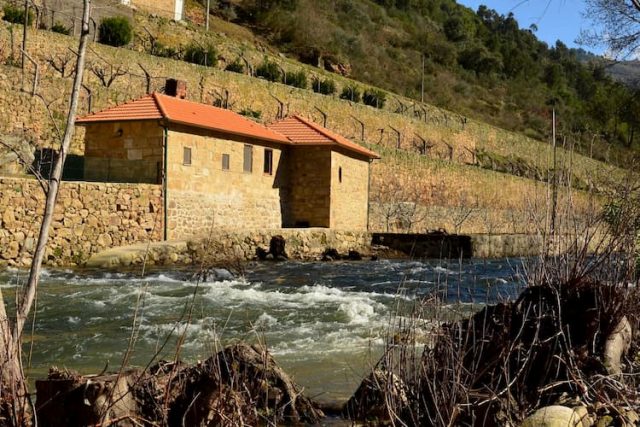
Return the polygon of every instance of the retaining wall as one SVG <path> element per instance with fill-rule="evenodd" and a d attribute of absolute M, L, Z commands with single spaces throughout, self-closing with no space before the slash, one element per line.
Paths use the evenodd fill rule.
<path fill-rule="evenodd" d="M 73 182 L 63 182 L 61 186 L 44 263 L 52 266 L 81 264 L 93 254 L 111 247 L 162 239 L 163 224 L 161 187 L 156 185 Z M 35 179 L 0 177 L 0 266 L 28 266 L 37 240 L 44 207 L 45 193 Z"/>

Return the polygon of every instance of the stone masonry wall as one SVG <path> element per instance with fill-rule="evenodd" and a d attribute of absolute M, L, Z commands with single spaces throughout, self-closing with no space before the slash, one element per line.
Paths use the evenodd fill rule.
<path fill-rule="evenodd" d="M 72 182 L 62 182 L 45 259 L 45 265 L 72 265 L 81 264 L 92 254 L 114 246 L 125 245 L 161 239 L 163 225 L 161 187 L 154 185 L 143 185 Z M 35 179 L 0 178 L 0 265 L 27 266 L 30 262 L 32 253 L 35 248 L 44 206 L 44 193 Z"/>
<path fill-rule="evenodd" d="M 336 229 L 353 230 L 367 230 L 367 219 L 369 184 L 369 164 L 368 159 L 351 157 L 335 150 L 332 154 L 331 175 L 331 227 Z"/>
<path fill-rule="evenodd" d="M 89 181 L 141 183 L 161 183 L 160 173 L 163 160 L 163 128 L 155 121 L 135 122 L 94 123 L 86 126 L 85 137 L 85 157 L 84 178 Z"/>
<path fill-rule="evenodd" d="M 272 229 L 282 227 L 282 210 L 281 201 L 286 190 L 285 172 L 281 166 L 282 152 L 277 145 L 258 144 L 250 140 L 233 141 L 213 137 L 206 134 L 195 135 L 179 129 L 169 130 L 168 139 L 168 169 L 167 173 L 168 215 L 168 239 L 181 239 L 195 235 L 204 236 L 208 235 L 213 227 L 222 228 Z M 243 155 L 245 145 L 251 145 L 253 154 L 252 172 L 243 172 Z M 273 166 L 271 174 L 264 173 L 264 156 L 267 149 L 273 150 Z M 191 148 L 191 165 L 184 165 L 183 158 L 185 148 Z M 229 154 L 229 170 L 222 170 L 222 154 Z"/>

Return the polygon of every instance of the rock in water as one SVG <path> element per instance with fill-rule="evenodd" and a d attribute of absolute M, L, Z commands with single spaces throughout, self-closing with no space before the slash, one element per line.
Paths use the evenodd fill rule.
<path fill-rule="evenodd" d="M 285 249 L 286 242 L 284 237 L 280 235 L 277 235 L 272 237 L 270 241 L 269 252 L 276 260 L 284 260 L 289 259 Z"/>

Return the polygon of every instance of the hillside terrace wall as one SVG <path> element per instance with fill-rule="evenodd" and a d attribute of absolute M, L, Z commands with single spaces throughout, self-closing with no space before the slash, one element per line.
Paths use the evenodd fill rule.
<path fill-rule="evenodd" d="M 91 254 L 116 246 L 127 245 L 161 239 L 163 226 L 161 187 L 157 185 L 72 182 L 63 182 L 61 186 L 44 263 L 53 266 L 82 264 Z M 0 177 L 0 266 L 5 265 L 23 267 L 29 265 L 36 243 L 44 207 L 45 194 L 36 180 L 30 179 Z"/>
<path fill-rule="evenodd" d="M 261 111 L 265 121 L 273 119 L 278 106 L 270 94 L 285 102 L 289 111 L 308 115 L 322 123 L 322 118 L 314 106 L 328 113 L 328 128 L 354 140 L 360 140 L 361 126 L 352 116 L 366 124 L 365 138 L 367 142 L 380 144 L 373 149 L 380 151 L 381 146 L 395 147 L 396 135 L 389 129 L 389 124 L 402 132 L 402 148 L 410 147 L 416 134 L 426 137 L 429 143 L 437 143 L 427 158 L 421 156 L 420 171 L 410 181 L 420 184 L 419 192 L 431 194 L 427 206 L 438 206 L 426 218 L 420 228 L 432 229 L 443 227 L 452 232 L 451 218 L 446 213 L 468 202 L 464 194 L 473 196 L 472 204 L 480 211 L 496 211 L 494 225 L 468 227 L 473 221 L 466 221 L 461 232 L 513 232 L 513 218 L 530 204 L 531 196 L 542 186 L 534 181 L 462 165 L 470 160 L 468 151 L 491 140 L 493 144 L 520 149 L 521 145 L 506 143 L 511 133 L 470 121 L 464 128 L 448 127 L 437 121 L 426 122 L 391 112 L 396 102 L 390 101 L 387 110 L 381 111 L 362 105 L 356 105 L 331 97 L 233 73 L 208 69 L 177 61 L 145 55 L 134 51 L 93 44 L 88 54 L 90 64 L 105 66 L 99 55 L 114 65 L 127 67 L 133 75 L 120 77 L 108 88 L 104 87 L 91 72 L 86 72 L 84 84 L 91 90 L 91 103 L 94 111 L 140 96 L 146 91 L 146 82 L 136 64 L 140 63 L 152 74 L 151 89 L 158 90 L 164 85 L 164 76 L 178 76 L 188 82 L 189 99 L 210 103 L 222 87 L 229 92 L 229 102 L 235 112 L 247 108 Z M 58 141 L 52 121 L 43 101 L 29 94 L 32 74 L 30 68 L 23 86 L 19 67 L 0 65 L 0 134 L 13 132 L 33 135 L 40 146 L 52 146 Z M 71 84 L 68 69 L 64 78 L 47 63 L 47 58 L 61 59 L 72 54 L 69 48 L 77 49 L 77 39 L 45 31 L 30 30 L 28 51 L 41 65 L 39 92 L 51 107 L 53 120 L 59 127 L 63 126 Z M 391 164 L 393 157 L 381 151 L 383 159 L 374 163 L 372 169 L 372 196 L 387 181 L 400 174 L 409 172 L 408 168 Z M 0 20 L 0 63 L 7 64 L 11 53 L 9 25 Z M 84 129 L 79 127 L 74 138 L 72 153 L 82 154 Z M 442 150 L 445 142 L 455 148 L 454 162 L 431 159 L 445 154 Z M 21 27 L 14 26 L 14 60 L 19 60 L 19 48 L 21 40 Z M 89 103 L 88 92 L 83 90 L 80 96 L 80 114 L 86 114 Z M 604 164 L 587 159 L 590 175 Z M 372 214 L 372 224 L 384 224 L 373 230 L 385 230 L 384 219 L 376 220 Z M 398 194 L 395 199 L 413 201 L 412 195 Z M 434 184 L 433 190 L 425 191 L 426 184 Z M 223 54 L 230 59 L 238 54 Z M 419 156 L 411 155 L 411 161 Z M 437 112 L 429 111 L 431 117 Z"/>
<path fill-rule="evenodd" d="M 92 91 L 91 100 L 93 112 L 146 94 L 147 83 L 136 63 L 140 64 L 154 76 L 177 77 L 188 82 L 188 99 L 211 104 L 218 93 L 228 91 L 230 104 L 235 112 L 247 108 L 261 112 L 265 122 L 275 119 L 279 106 L 271 94 L 284 102 L 288 111 L 302 113 L 322 124 L 322 117 L 314 105 L 328 114 L 328 128 L 354 140 L 360 140 L 361 125 L 351 117 L 352 113 L 365 124 L 365 137 L 367 141 L 396 146 L 398 137 L 388 126 L 392 126 L 401 132 L 401 147 L 412 150 L 415 134 L 422 135 L 435 145 L 430 151 L 437 157 L 448 158 L 449 150 L 444 142 L 454 147 L 454 161 L 463 163 L 471 161 L 470 151 L 475 147 L 475 140 L 456 124 L 450 126 L 425 122 L 420 119 L 338 99 L 337 96 L 324 96 L 307 89 L 298 89 L 245 75 L 196 66 L 184 62 L 142 54 L 128 49 L 110 47 L 95 43 L 88 53 L 88 63 L 100 67 L 110 68 L 101 58 L 105 59 L 115 67 L 119 66 L 132 73 L 118 78 L 107 89 L 90 71 L 85 74 L 85 85 Z M 67 99 L 71 85 L 68 69 L 64 80 L 48 63 L 49 59 L 59 60 L 70 55 L 69 48 L 77 49 L 77 39 L 46 31 L 29 31 L 29 52 L 41 65 L 39 91 L 47 101 L 56 98 Z M 15 89 L 23 86 L 19 71 L 15 76 L 7 72 L 5 76 L 7 93 L 0 95 L 6 97 L 9 105 L 16 104 L 15 99 L 20 97 L 20 112 L 5 111 L 12 117 L 3 127 L 21 130 L 23 125 L 33 130 L 41 140 L 48 142 L 55 135 L 42 101 Z M 11 40 L 7 23 L 0 21 L 0 62 L 6 62 L 10 54 Z M 18 25 L 14 29 L 14 51 L 19 53 L 21 30 Z M 88 105 L 88 92 L 82 91 L 80 104 L 81 114 L 86 113 Z M 151 90 L 160 90 L 164 85 L 164 77 L 152 78 Z M 75 138 L 74 151 L 82 153 L 82 138 Z M 64 102 L 51 104 L 54 110 L 64 110 Z M 30 91 L 31 69 L 23 87 Z M 237 52 L 231 49 L 226 56 L 230 58 L 237 56 Z M 262 60 L 263 54 L 254 60 Z"/>

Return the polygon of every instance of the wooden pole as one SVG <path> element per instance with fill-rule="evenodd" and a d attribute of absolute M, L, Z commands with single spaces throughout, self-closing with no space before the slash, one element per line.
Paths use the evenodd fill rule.
<path fill-rule="evenodd" d="M 424 99 L 425 79 L 425 56 L 423 52 L 422 57 L 422 67 L 421 90 L 421 102 L 424 103 Z"/>
<path fill-rule="evenodd" d="M 206 31 L 209 31 L 209 24 L 210 6 L 210 0 L 207 0 L 206 2 L 205 21 L 205 25 Z"/>
<path fill-rule="evenodd" d="M 552 111 L 552 126 L 553 160 L 553 170 L 552 193 L 552 200 L 551 223 L 551 234 L 555 236 L 556 228 L 556 222 L 557 200 L 558 195 L 557 182 L 557 154 L 556 131 L 556 112 L 554 107 Z"/>
<path fill-rule="evenodd" d="M 23 75 L 24 75 L 25 61 L 25 57 L 27 50 L 27 31 L 28 25 L 29 9 L 28 0 L 25 0 L 24 7 L 23 35 L 22 46 L 21 66 Z"/>

